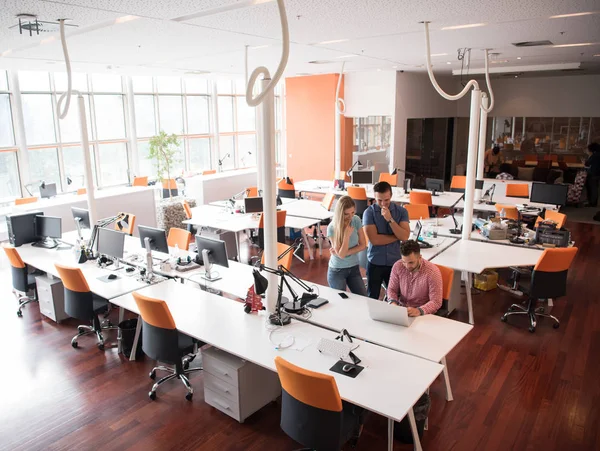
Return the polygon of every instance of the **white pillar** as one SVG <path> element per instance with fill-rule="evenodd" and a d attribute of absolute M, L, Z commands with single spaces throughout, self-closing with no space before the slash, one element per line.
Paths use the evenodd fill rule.
<path fill-rule="evenodd" d="M 481 95 L 481 105 L 482 105 L 479 130 L 479 148 L 477 162 L 477 180 L 484 180 L 484 160 L 486 149 L 487 122 L 488 114 L 484 109 L 487 109 L 488 105 L 488 98 L 487 94 L 483 92 Z M 475 201 L 479 201 L 481 199 L 482 189 L 475 189 Z"/>
<path fill-rule="evenodd" d="M 140 171 L 137 135 L 134 95 L 132 80 L 132 76 L 128 76 L 125 78 L 126 84 L 126 94 L 129 125 L 128 135 L 131 148 L 130 149 L 130 169 L 129 171 L 130 175 L 129 179 L 130 183 L 133 183 L 133 175 L 140 175 Z"/>
<path fill-rule="evenodd" d="M 84 155 L 85 173 L 85 182 L 90 220 L 90 224 L 93 226 L 98 219 L 97 214 L 93 178 L 92 164 L 89 146 L 88 128 L 87 127 L 85 102 L 83 97 L 79 92 L 78 97 L 79 114 L 82 142 L 82 146 Z"/>
<path fill-rule="evenodd" d="M 463 223 L 462 239 L 466 240 L 470 239 L 471 229 L 473 214 L 473 206 L 477 156 L 477 152 L 479 129 L 479 119 L 481 111 L 481 92 L 478 88 L 472 89 L 471 98 L 468 152 L 466 178 L 465 203 Z"/>
<path fill-rule="evenodd" d="M 335 113 L 335 148 L 334 177 L 332 178 L 337 179 L 338 175 L 341 170 L 341 119 L 342 115 L 341 115 L 336 106 Z"/>
<path fill-rule="evenodd" d="M 260 105 L 260 132 L 262 147 L 258 151 L 264 155 L 261 160 L 263 181 L 263 207 L 264 229 L 264 246 L 265 266 L 272 268 L 277 268 L 277 235 L 276 204 L 276 187 L 275 148 L 274 97 L 272 89 Z M 266 295 L 266 308 L 269 313 L 275 313 L 278 289 L 278 277 L 272 274 L 266 274 L 269 283 Z M 262 79 L 262 93 L 266 90 L 271 79 Z"/>

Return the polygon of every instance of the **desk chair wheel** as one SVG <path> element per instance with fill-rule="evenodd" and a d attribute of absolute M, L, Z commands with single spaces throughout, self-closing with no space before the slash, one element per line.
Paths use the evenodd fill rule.
<path fill-rule="evenodd" d="M 153 369 L 149 374 L 149 377 L 154 380 L 156 377 L 156 373 Z"/>
<path fill-rule="evenodd" d="M 185 400 L 191 401 L 193 396 L 193 393 L 187 393 L 185 397 L 187 399 Z"/>
<path fill-rule="evenodd" d="M 507 315 L 506 314 L 504 315 L 499 319 L 503 322 L 507 322 Z"/>
<path fill-rule="evenodd" d="M 554 329 L 558 329 L 560 325 L 560 323 L 555 322 L 553 325 L 553 327 Z"/>
<path fill-rule="evenodd" d="M 17 311 L 17 315 L 18 317 L 22 317 L 23 315 L 21 310 L 20 309 Z"/>
<path fill-rule="evenodd" d="M 71 344 L 72 347 L 76 349 L 77 347 L 78 349 L 78 342 L 76 341 L 72 341 Z"/>
<path fill-rule="evenodd" d="M 149 393 L 149 397 L 151 400 L 155 400 L 156 398 L 156 392 L 150 391 Z"/>
<path fill-rule="evenodd" d="M 534 333 L 536 329 L 536 328 L 532 326 L 531 325 L 528 329 L 530 333 Z"/>
<path fill-rule="evenodd" d="M 104 343 L 98 343 L 97 345 L 98 349 L 103 351 L 105 350 L 105 346 Z"/>

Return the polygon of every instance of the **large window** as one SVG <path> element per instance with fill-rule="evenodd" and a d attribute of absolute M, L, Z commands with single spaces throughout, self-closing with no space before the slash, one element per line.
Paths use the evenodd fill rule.
<path fill-rule="evenodd" d="M 4 199 L 7 200 L 11 198 L 20 196 L 19 182 L 17 160 L 17 155 L 16 151 L 0 151 L 0 200 Z"/>
<path fill-rule="evenodd" d="M 14 140 L 14 136 L 11 113 L 10 98 L 9 94 L 0 94 L 0 148 L 5 147 L 13 146 L 15 144 Z M 0 73 L 0 80 L 1 78 L 1 71 Z"/>

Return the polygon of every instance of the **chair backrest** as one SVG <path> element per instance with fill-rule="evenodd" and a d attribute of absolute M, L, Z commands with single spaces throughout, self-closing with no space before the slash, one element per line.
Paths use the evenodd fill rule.
<path fill-rule="evenodd" d="M 278 210 L 277 213 L 277 226 L 278 228 L 283 227 L 285 227 L 285 224 L 287 212 L 284 210 Z M 260 215 L 259 222 L 259 226 L 258 224 L 259 229 L 263 229 L 264 227 L 264 217 L 262 212 Z"/>
<path fill-rule="evenodd" d="M 334 201 L 335 197 L 336 196 L 332 193 L 327 193 L 324 197 L 321 203 L 321 205 L 329 211 L 330 211 Z"/>
<path fill-rule="evenodd" d="M 506 185 L 506 197 L 514 197 L 529 198 L 529 184 L 523 183 L 510 183 Z"/>
<path fill-rule="evenodd" d="M 443 286 L 442 295 L 442 306 L 440 310 L 448 311 L 448 304 L 451 293 L 452 286 L 454 275 L 454 270 L 450 268 L 440 265 L 436 265 L 440 271 L 442 276 L 442 288 Z"/>
<path fill-rule="evenodd" d="M 189 243 L 191 238 L 191 233 L 187 230 L 175 227 L 171 227 L 169 231 L 167 239 L 167 243 L 169 247 L 174 247 L 177 245 L 180 249 L 188 251 L 189 247 Z"/>
<path fill-rule="evenodd" d="M 347 189 L 348 196 L 349 196 L 354 200 L 355 206 L 355 214 L 362 218 L 363 213 L 368 207 L 368 200 L 365 187 L 360 187 L 348 186 Z"/>
<path fill-rule="evenodd" d="M 56 263 L 54 263 L 64 287 L 65 312 L 70 316 L 83 321 L 89 321 L 94 319 L 95 315 L 93 305 L 93 297 L 88 284 L 80 268 L 70 267 Z"/>
<path fill-rule="evenodd" d="M 133 186 L 148 186 L 148 176 L 140 176 L 138 177 L 134 177 L 134 179 L 132 185 Z"/>
<path fill-rule="evenodd" d="M 119 215 L 126 215 L 124 219 L 127 219 L 126 223 L 122 221 L 119 221 L 115 222 L 115 229 L 124 233 L 131 235 L 133 234 L 136 218 L 136 216 L 132 214 L 126 213 L 119 213 Z M 120 222 L 122 227 L 120 229 Z"/>
<path fill-rule="evenodd" d="M 13 287 L 14 289 L 24 293 L 28 292 L 28 285 L 27 268 L 15 247 L 8 245 L 3 246 L 3 247 L 11 266 L 11 271 Z"/>
<path fill-rule="evenodd" d="M 531 283 L 529 296 L 534 299 L 544 299 L 560 297 L 566 295 L 567 274 L 578 250 L 575 246 L 568 248 L 560 248 L 546 249 L 544 251 L 536 264 L 532 273 Z"/>
<path fill-rule="evenodd" d="M 550 160 L 542 160 L 537 162 L 537 167 L 540 168 L 551 168 L 552 165 L 552 161 Z"/>
<path fill-rule="evenodd" d="M 284 210 L 277 210 L 277 241 L 282 243 L 285 242 L 285 224 L 287 212 Z M 264 219 L 263 214 L 261 212 L 259 222 L 259 247 L 264 250 Z"/>
<path fill-rule="evenodd" d="M 288 270 L 291 270 L 293 259 L 293 252 L 290 252 L 280 259 L 278 258 L 277 264 L 282 266 Z M 285 244 L 286 243 L 277 242 L 277 252 L 276 250 L 278 256 L 284 252 L 291 247 Z M 264 252 L 261 257 L 261 263 L 265 265 L 265 257 Z"/>
<path fill-rule="evenodd" d="M 254 187 L 250 187 L 246 188 L 245 193 L 246 197 L 258 197 L 258 189 L 255 185 Z"/>
<path fill-rule="evenodd" d="M 177 184 L 176 179 L 172 178 L 170 179 L 166 179 L 162 181 L 162 185 L 163 189 L 169 189 L 174 190 L 172 189 L 177 189 Z"/>
<path fill-rule="evenodd" d="M 392 186 L 397 186 L 398 177 L 397 173 L 393 175 L 389 173 L 385 173 L 381 172 L 379 178 L 379 182 L 386 182 L 390 184 Z"/>
<path fill-rule="evenodd" d="M 179 333 L 176 327 L 175 322 L 165 301 L 144 296 L 137 292 L 133 292 L 132 294 L 140 312 L 142 320 L 142 348 L 145 354 L 152 359 L 171 364 L 181 364 L 181 357 L 179 351 Z"/>
<path fill-rule="evenodd" d="M 295 191 L 293 179 L 285 177 L 279 181 L 277 185 L 278 187 L 278 193 L 280 197 L 287 198 L 295 198 Z"/>
<path fill-rule="evenodd" d="M 466 176 L 465 176 L 456 175 L 452 177 L 450 188 L 451 192 L 454 189 L 461 190 L 461 191 L 466 189 Z"/>
<path fill-rule="evenodd" d="M 405 204 L 404 207 L 408 212 L 409 220 L 418 220 L 422 218 L 425 219 L 430 218 L 429 207 L 424 204 Z"/>
<path fill-rule="evenodd" d="M 281 427 L 288 436 L 304 446 L 313 449 L 341 449 L 344 440 L 341 436 L 342 418 L 342 403 L 335 379 L 331 375 L 318 373 L 301 368 L 277 356 L 274 360 L 282 387 Z"/>
<path fill-rule="evenodd" d="M 562 213 L 551 210 L 546 210 L 545 213 L 545 219 L 547 220 L 551 220 L 557 223 L 557 228 L 562 228 L 565 224 L 567 219 L 567 215 Z"/>
<path fill-rule="evenodd" d="M 428 206 L 433 206 L 431 193 L 427 192 L 416 191 L 412 190 L 409 195 L 409 204 L 424 204 Z"/>
<path fill-rule="evenodd" d="M 87 189 L 85 188 L 80 188 L 78 189 L 77 190 L 77 195 L 82 195 L 87 194 Z"/>
<path fill-rule="evenodd" d="M 187 219 L 191 219 L 192 217 L 192 212 L 191 208 L 189 204 L 185 199 L 182 203 L 185 213 Z"/>
<path fill-rule="evenodd" d="M 37 202 L 39 198 L 35 197 L 22 197 L 24 198 L 19 198 L 15 199 L 15 205 L 20 205 Z"/>
<path fill-rule="evenodd" d="M 214 169 L 210 170 L 208 170 L 202 171 L 202 175 L 208 175 L 215 174 L 216 172 L 216 170 Z"/>
<path fill-rule="evenodd" d="M 503 208 L 505 212 L 505 216 L 507 219 L 511 219 L 518 220 L 518 211 L 516 207 L 512 205 L 498 204 L 496 204 L 495 207 L 497 212 L 500 213 Z"/>

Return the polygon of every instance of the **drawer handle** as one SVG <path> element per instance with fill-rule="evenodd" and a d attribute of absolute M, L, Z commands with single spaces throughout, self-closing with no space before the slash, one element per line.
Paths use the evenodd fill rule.
<path fill-rule="evenodd" d="M 231 410 L 229 406 L 226 406 L 221 403 L 215 399 L 216 400 L 212 400 L 222 408 L 227 410 Z"/>

